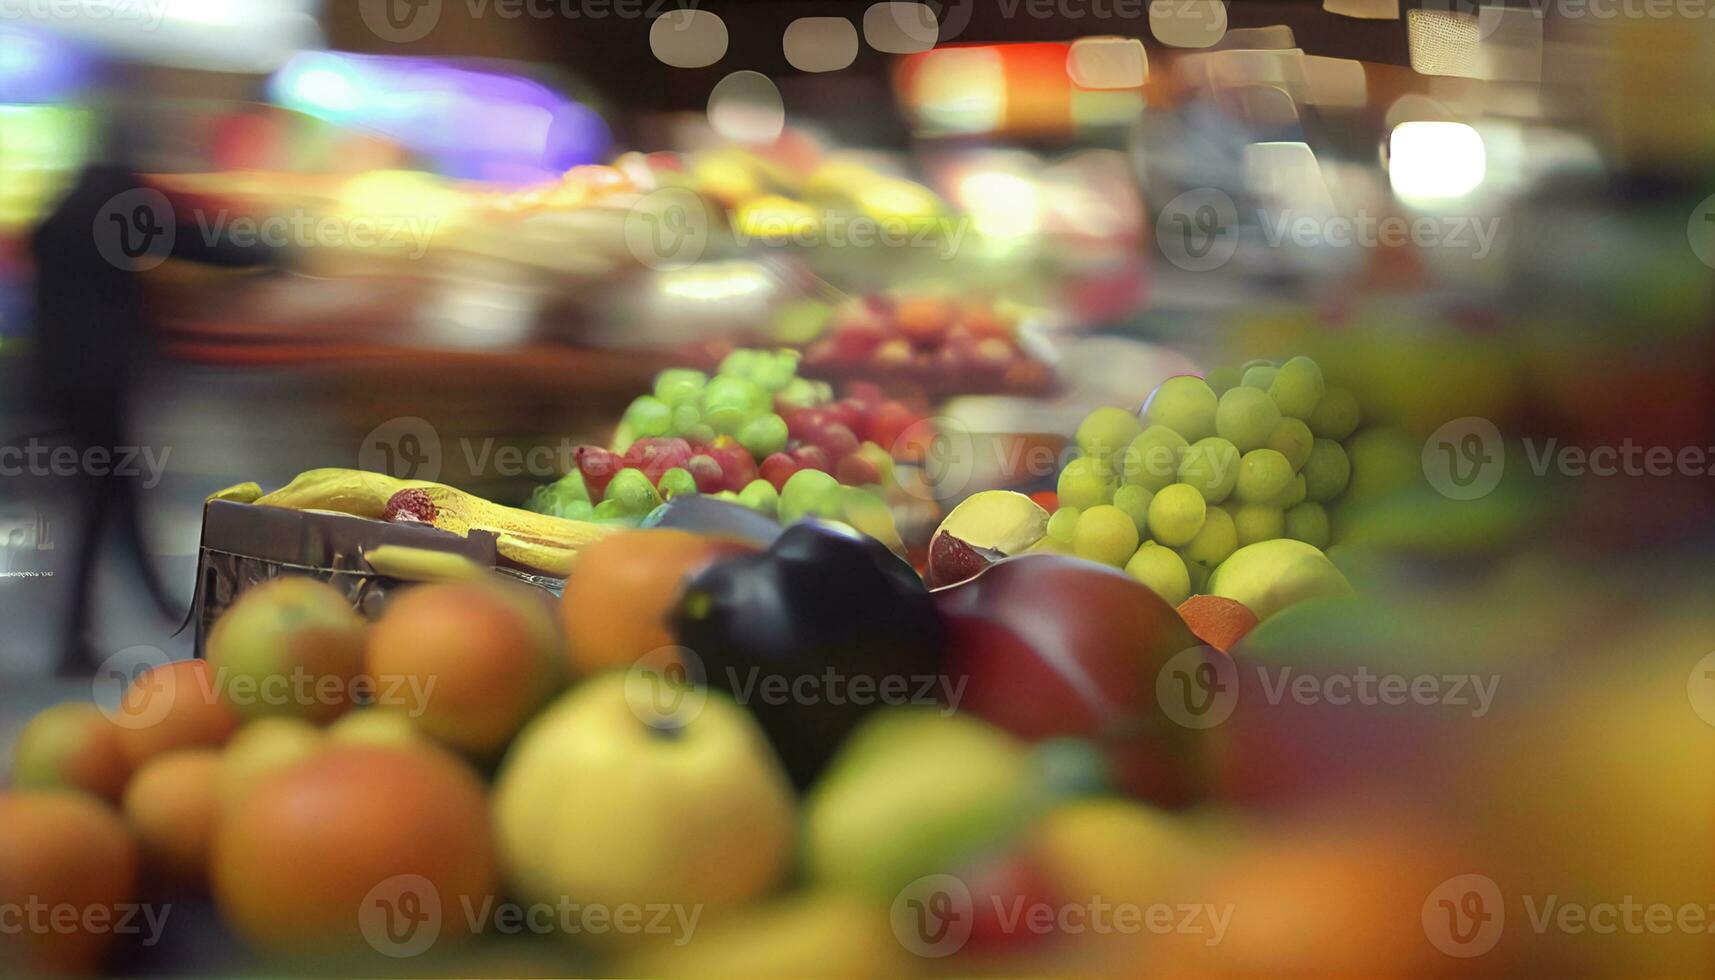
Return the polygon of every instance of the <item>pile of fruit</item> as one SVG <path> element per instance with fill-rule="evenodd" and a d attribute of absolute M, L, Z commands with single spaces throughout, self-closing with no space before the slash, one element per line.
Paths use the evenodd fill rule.
<path fill-rule="evenodd" d="M 637 522 L 674 497 L 702 494 L 737 503 L 787 523 L 807 513 L 839 518 L 844 510 L 830 501 L 851 498 L 835 488 L 862 488 L 879 499 L 891 484 L 895 458 L 911 459 L 927 439 L 922 411 L 887 397 L 874 384 L 854 383 L 838 401 L 830 385 L 797 376 L 797 352 L 740 349 L 727 354 L 712 377 L 691 369 L 670 369 L 657 376 L 652 393 L 635 398 L 620 421 L 612 447 L 583 446 L 574 455 L 576 468 L 554 483 L 536 489 L 528 508 L 567 519 Z"/>
<path fill-rule="evenodd" d="M 804 371 L 819 377 L 867 376 L 917 384 L 938 390 L 1034 392 L 1046 387 L 1051 375 L 1046 364 L 1019 345 L 1019 314 L 994 300 L 974 298 L 959 300 L 935 294 L 875 295 L 850 300 L 819 315 L 826 326 L 805 350 Z"/>

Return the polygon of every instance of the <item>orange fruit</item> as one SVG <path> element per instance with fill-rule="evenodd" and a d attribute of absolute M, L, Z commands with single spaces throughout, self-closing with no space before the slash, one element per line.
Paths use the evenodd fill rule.
<path fill-rule="evenodd" d="M 73 788 L 83 790 L 115 804 L 121 799 L 132 767 L 121 747 L 120 731 L 97 706 L 84 702 L 71 702 L 46 709 L 34 717 L 19 734 L 15 747 L 12 774 L 13 785 L 19 789 L 46 789 Z"/>
<path fill-rule="evenodd" d="M 205 660 L 183 660 L 160 665 L 139 676 L 122 695 L 118 708 L 111 716 L 118 732 L 121 750 L 134 768 L 155 756 L 174 749 L 223 745 L 240 726 L 239 716 L 218 696 L 215 675 Z"/>
<path fill-rule="evenodd" d="M 18 913 L 17 928 L 0 929 L 0 975 L 94 973 L 100 969 L 126 912 L 118 906 L 134 901 L 138 874 L 136 848 L 122 821 L 109 807 L 83 793 L 47 792 L 0 792 L 0 906 Z"/>
<path fill-rule="evenodd" d="M 150 760 L 137 772 L 124 796 L 123 813 L 138 841 L 145 867 L 166 877 L 174 883 L 200 885 L 206 878 L 208 858 L 220 810 L 219 779 L 223 753 L 213 748 L 191 748 L 164 753 Z"/>

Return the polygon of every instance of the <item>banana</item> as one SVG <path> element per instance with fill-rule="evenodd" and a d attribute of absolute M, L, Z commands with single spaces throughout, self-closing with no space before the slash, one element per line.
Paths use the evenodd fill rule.
<path fill-rule="evenodd" d="M 252 503 L 262 496 L 262 490 L 256 482 L 251 481 L 234 485 L 211 494 L 205 499 L 205 503 L 217 500 L 231 501 L 241 503 Z"/>
<path fill-rule="evenodd" d="M 363 556 L 369 565 L 382 575 L 406 581 L 434 582 L 479 580 L 492 573 L 461 555 L 448 552 L 394 545 L 384 545 L 369 551 Z"/>
<path fill-rule="evenodd" d="M 502 533 L 497 539 L 497 550 L 508 559 L 528 568 L 561 578 L 567 577 L 570 573 L 578 553 L 577 549 L 544 544 Z"/>
<path fill-rule="evenodd" d="M 287 486 L 253 500 L 258 505 L 303 510 L 327 510 L 375 519 L 383 519 L 387 501 L 395 493 L 402 489 L 435 485 L 420 481 L 400 480 L 381 473 L 339 468 L 325 468 L 305 471 L 293 479 Z"/>
<path fill-rule="evenodd" d="M 504 538 L 572 551 L 589 544 L 611 532 L 611 527 L 588 522 L 571 520 L 497 504 L 460 490 L 437 484 L 417 486 L 435 507 L 434 526 L 463 535 L 473 529 L 493 532 Z"/>

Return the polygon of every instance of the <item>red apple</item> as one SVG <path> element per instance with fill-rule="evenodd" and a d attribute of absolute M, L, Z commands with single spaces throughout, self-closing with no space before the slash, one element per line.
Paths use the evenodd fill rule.
<path fill-rule="evenodd" d="M 777 452 L 764 459 L 760 466 L 760 477 L 774 486 L 777 492 L 783 489 L 785 484 L 790 477 L 803 467 L 791 456 L 783 452 Z"/>
<path fill-rule="evenodd" d="M 973 578 L 933 593 L 949 628 L 949 653 L 945 672 L 956 689 L 962 684 L 958 707 L 1025 738 L 1036 740 L 1058 736 L 1085 736 L 1102 744 L 1120 788 L 1160 805 L 1180 805 L 1193 801 L 1202 790 L 1199 766 L 1200 732 L 1177 724 L 1157 701 L 1157 678 L 1168 661 L 1185 651 L 1203 649 L 1173 608 L 1144 586 L 1117 570 L 1060 555 L 1029 554 L 993 563 Z"/>
<path fill-rule="evenodd" d="M 813 469 L 832 474 L 832 462 L 826 451 L 815 445 L 802 445 L 790 451 L 789 456 L 802 468 Z"/>

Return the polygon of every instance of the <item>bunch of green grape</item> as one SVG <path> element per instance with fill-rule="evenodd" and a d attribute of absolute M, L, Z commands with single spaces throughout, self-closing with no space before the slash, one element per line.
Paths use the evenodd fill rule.
<path fill-rule="evenodd" d="M 1061 547 L 1081 557 L 1119 567 L 1175 605 L 1202 589 L 1211 571 L 1241 546 L 1286 536 L 1325 549 L 1331 536 L 1327 507 L 1345 491 L 1352 470 L 1343 443 L 1360 425 L 1360 409 L 1351 392 L 1328 386 L 1319 365 L 1301 355 L 1280 364 L 1261 360 L 1209 371 L 1206 378 L 1178 375 L 1157 386 L 1139 414 L 1116 408 L 1099 408 L 1082 421 L 1075 436 L 1079 454 L 1063 468 L 1057 487 L 1058 507 L 1049 522 L 1049 535 Z"/>
<path fill-rule="evenodd" d="M 657 376 L 652 393 L 633 399 L 616 431 L 614 450 L 623 453 L 637 438 L 678 437 L 694 443 L 710 444 L 719 436 L 732 436 L 758 459 L 783 449 L 787 441 L 787 428 L 776 407 L 816 405 L 831 401 L 834 393 L 826 383 L 815 382 L 796 375 L 800 355 L 797 351 L 739 349 L 724 358 L 713 377 L 692 369 L 670 369 Z"/>

